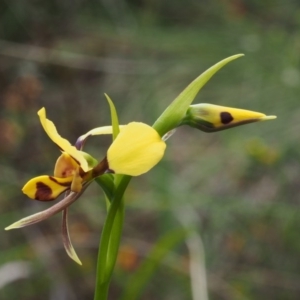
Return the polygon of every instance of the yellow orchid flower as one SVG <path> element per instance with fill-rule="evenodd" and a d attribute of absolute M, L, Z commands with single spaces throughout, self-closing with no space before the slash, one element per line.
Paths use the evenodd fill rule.
<path fill-rule="evenodd" d="M 119 134 L 107 151 L 107 155 L 99 164 L 90 156 L 81 150 L 89 136 L 104 134 L 112 134 L 112 126 L 106 126 L 93 129 L 80 137 L 74 146 L 59 135 L 53 122 L 47 119 L 45 108 L 43 108 L 37 112 L 42 125 L 45 131 L 50 138 L 60 149 L 62 153 L 57 160 L 54 169 L 54 176 L 45 175 L 36 177 L 28 181 L 23 188 L 22 191 L 30 198 L 42 201 L 50 201 L 55 199 L 64 192 L 67 192 L 66 196 L 59 202 L 46 210 L 22 219 L 7 227 L 6 230 L 19 228 L 33 224 L 44 220 L 61 211 L 63 212 L 63 222 L 62 229 L 64 246 L 69 256 L 78 263 L 81 264 L 72 245 L 68 231 L 67 216 L 67 210 L 70 205 L 78 199 L 95 177 L 102 176 L 106 172 L 126 175 L 137 176 L 149 171 L 153 167 L 160 161 L 164 154 L 166 144 L 155 130 L 151 127 L 143 123 L 136 122 L 132 122 L 127 125 L 121 125 Z"/>
<path fill-rule="evenodd" d="M 80 137 L 74 146 L 59 135 L 53 122 L 47 119 L 45 108 L 37 111 L 42 125 L 45 131 L 50 138 L 60 149 L 62 153 L 57 160 L 54 169 L 54 176 L 49 176 L 45 175 L 36 177 L 27 182 L 22 190 L 30 198 L 42 201 L 48 201 L 56 199 L 59 195 L 66 191 L 66 196 L 59 202 L 46 210 L 22 219 L 7 227 L 6 230 L 19 228 L 33 224 L 44 220 L 61 211 L 63 212 L 62 230 L 64 247 L 68 255 L 79 264 L 81 263 L 72 245 L 68 230 L 67 214 L 69 206 L 78 199 L 95 177 L 97 177 L 107 172 L 137 176 L 142 174 L 148 171 L 158 163 L 163 156 L 166 147 L 165 143 L 153 128 L 143 123 L 132 122 L 125 126 L 120 126 L 120 133 L 109 148 L 106 156 L 99 164 L 87 154 L 81 151 L 88 137 L 101 134 L 112 134 L 112 126 L 106 126 L 93 129 Z"/>
<path fill-rule="evenodd" d="M 38 113 L 42 126 L 50 138 L 63 152 L 56 162 L 54 170 L 54 176 L 43 175 L 32 179 L 26 183 L 22 190 L 30 198 L 42 201 L 50 201 L 56 199 L 60 194 L 69 189 L 74 192 L 80 192 L 83 183 L 101 175 L 106 172 L 136 176 L 140 175 L 148 171 L 159 162 L 164 153 L 166 145 L 157 132 L 151 127 L 143 123 L 133 122 L 125 126 L 120 126 L 121 131 L 119 135 L 108 149 L 106 158 L 97 167 L 90 166 L 86 158 L 87 154 L 77 149 L 76 147 L 82 148 L 87 138 L 92 135 L 107 134 L 112 134 L 112 126 L 106 126 L 93 129 L 78 139 L 75 147 L 59 135 L 53 122 L 47 119 L 45 108 L 42 108 Z"/>
<path fill-rule="evenodd" d="M 69 189 L 74 192 L 78 192 L 82 189 L 82 184 L 85 178 L 85 174 L 91 169 L 86 158 L 86 154 L 70 144 L 70 142 L 59 135 L 53 122 L 47 119 L 45 107 L 38 111 L 38 115 L 43 128 L 52 141 L 59 147 L 62 152 L 61 156 L 57 159 L 54 170 L 54 176 L 49 176 L 45 175 L 34 178 L 27 182 L 23 188 L 22 191 L 30 198 L 42 201 L 50 201 L 56 199 L 60 194 Z M 111 133 L 112 128 L 108 128 L 107 133 Z"/>
<path fill-rule="evenodd" d="M 93 179 L 106 173 L 112 173 L 137 176 L 147 172 L 157 164 L 163 157 L 166 147 L 165 140 L 174 133 L 175 128 L 169 132 L 162 138 L 155 129 L 143 123 L 135 122 L 120 126 L 120 132 L 108 149 L 106 155 L 99 163 L 85 152 L 81 151 L 88 137 L 95 135 L 112 134 L 113 130 L 112 126 L 105 126 L 96 128 L 79 137 L 74 146 L 59 135 L 53 122 L 47 119 L 45 107 L 37 112 L 43 128 L 52 141 L 59 147 L 62 152 L 55 164 L 53 176 L 44 175 L 33 178 L 26 183 L 22 190 L 30 198 L 42 201 L 50 201 L 56 199 L 62 192 L 67 192 L 66 196 L 58 203 L 46 210 L 23 219 L 9 226 L 6 230 L 18 228 L 39 222 L 61 211 L 63 212 L 63 239 L 65 248 L 69 256 L 77 262 L 81 264 L 72 246 L 68 231 L 67 218 L 67 209 L 71 203 L 75 202 L 93 180 Z M 209 104 L 199 104 L 190 107 L 180 125 L 187 124 L 207 132 L 218 131 L 243 124 L 276 118 L 273 116 L 267 116 L 261 113 L 226 107 Z"/>

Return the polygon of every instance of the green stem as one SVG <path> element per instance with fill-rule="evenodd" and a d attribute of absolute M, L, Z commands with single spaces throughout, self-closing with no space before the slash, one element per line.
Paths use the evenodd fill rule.
<path fill-rule="evenodd" d="M 118 254 L 119 247 L 122 233 L 124 217 L 125 212 L 124 197 L 122 197 L 114 219 L 113 227 L 112 227 L 109 241 L 107 255 L 106 269 L 108 274 L 106 274 L 109 278 L 111 277 L 116 261 Z"/>
<path fill-rule="evenodd" d="M 110 281 L 117 257 L 120 242 L 124 216 L 124 205 L 123 196 L 126 189 L 130 181 L 131 177 L 129 176 L 123 176 L 116 188 L 114 196 L 111 202 L 106 220 L 103 227 L 99 248 L 98 255 L 97 270 L 97 274 L 95 292 L 94 300 L 106 300 L 107 298 Z"/>
<path fill-rule="evenodd" d="M 109 282 L 103 282 L 96 286 L 96 289 L 94 299 L 101 300 L 107 300 L 109 287 Z M 96 292 L 99 291 L 98 293 Z"/>

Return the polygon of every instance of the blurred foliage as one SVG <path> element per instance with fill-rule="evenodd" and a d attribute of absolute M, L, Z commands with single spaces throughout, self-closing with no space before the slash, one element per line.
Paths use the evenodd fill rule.
<path fill-rule="evenodd" d="M 102 93 L 106 92 L 115 102 L 122 124 L 133 120 L 153 123 L 162 111 L 190 81 L 213 64 L 230 55 L 242 52 L 247 56 L 225 67 L 202 90 L 196 102 L 205 102 L 260 111 L 279 116 L 276 121 L 248 125 L 213 134 L 206 134 L 190 128 L 180 128 L 169 141 L 166 156 L 159 166 L 146 175 L 133 180 L 127 192 L 127 209 L 123 241 L 111 289 L 111 299 L 118 299 L 123 293 L 128 282 L 156 243 L 164 234 L 182 226 L 178 216 L 188 213 L 187 207 L 191 207 L 198 217 L 195 226 L 204 244 L 209 299 L 298 299 L 300 286 L 299 194 L 300 190 L 299 107 L 297 103 L 300 91 L 299 28 L 300 4 L 296 1 L 225 0 L 221 1 L 134 1 L 27 1 L 0 1 L 0 161 L 2 174 L 0 178 L 1 227 L 5 227 L 17 219 L 43 209 L 52 204 L 33 202 L 22 195 L 21 188 L 28 179 L 39 174 L 51 174 L 59 152 L 42 131 L 36 113 L 41 106 L 47 107 L 48 116 L 56 125 L 61 135 L 72 141 L 91 128 L 109 123 L 109 109 Z M 58 216 L 29 228 L 1 233 L 0 299 L 91 299 L 93 295 L 98 242 L 105 213 L 105 200 L 98 186 L 94 185 L 70 210 L 70 231 L 75 247 L 83 262 L 83 267 L 79 267 L 69 260 L 62 247 Z M 192 299 L 189 265 L 191 259 L 188 247 L 182 245 L 166 257 L 144 289 L 141 299 Z M 30 261 L 30 274 L 3 286 L 5 274 L 1 271 L 5 264 L 13 261 Z M 109 142 L 109 138 L 93 138 L 85 149 L 96 157 L 101 158 Z M 16 278 L 21 269 L 15 268 Z"/>

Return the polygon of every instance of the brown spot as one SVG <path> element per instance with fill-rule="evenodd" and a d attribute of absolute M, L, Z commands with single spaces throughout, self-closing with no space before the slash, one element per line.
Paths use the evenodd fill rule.
<path fill-rule="evenodd" d="M 234 119 L 230 113 L 228 112 L 221 112 L 220 114 L 220 118 L 223 125 L 228 124 L 234 120 Z"/>
<path fill-rule="evenodd" d="M 37 190 L 35 194 L 35 199 L 41 201 L 51 201 L 55 199 L 51 197 L 52 195 L 52 189 L 48 186 L 42 182 L 37 182 L 36 184 L 36 188 Z"/>
<path fill-rule="evenodd" d="M 127 271 L 131 271 L 135 269 L 138 265 L 139 261 L 139 256 L 137 250 L 131 246 L 123 245 L 120 248 L 117 259 L 117 262 L 120 267 Z"/>
<path fill-rule="evenodd" d="M 80 166 L 79 171 L 79 175 L 82 179 L 84 176 L 87 172 L 84 172 L 82 168 Z"/>
<path fill-rule="evenodd" d="M 49 179 L 54 182 L 58 184 L 59 185 L 66 187 L 69 187 L 71 183 L 70 182 L 66 182 L 64 183 L 60 182 L 53 177 L 51 176 L 49 176 Z"/>
<path fill-rule="evenodd" d="M 109 166 L 108 165 L 107 157 L 105 157 L 98 165 L 93 168 L 92 173 L 93 178 L 97 177 L 103 174 L 107 171 Z"/>

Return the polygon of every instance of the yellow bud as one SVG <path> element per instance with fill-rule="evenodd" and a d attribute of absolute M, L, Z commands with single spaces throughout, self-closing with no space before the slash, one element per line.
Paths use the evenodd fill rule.
<path fill-rule="evenodd" d="M 182 122 L 182 123 L 199 129 L 206 132 L 213 132 L 227 129 L 233 127 L 241 125 L 255 122 L 268 120 L 275 119 L 277 116 L 267 116 L 263 113 L 247 110 L 215 105 L 211 104 L 201 103 L 202 104 L 191 105 L 188 110 L 185 117 Z"/>

